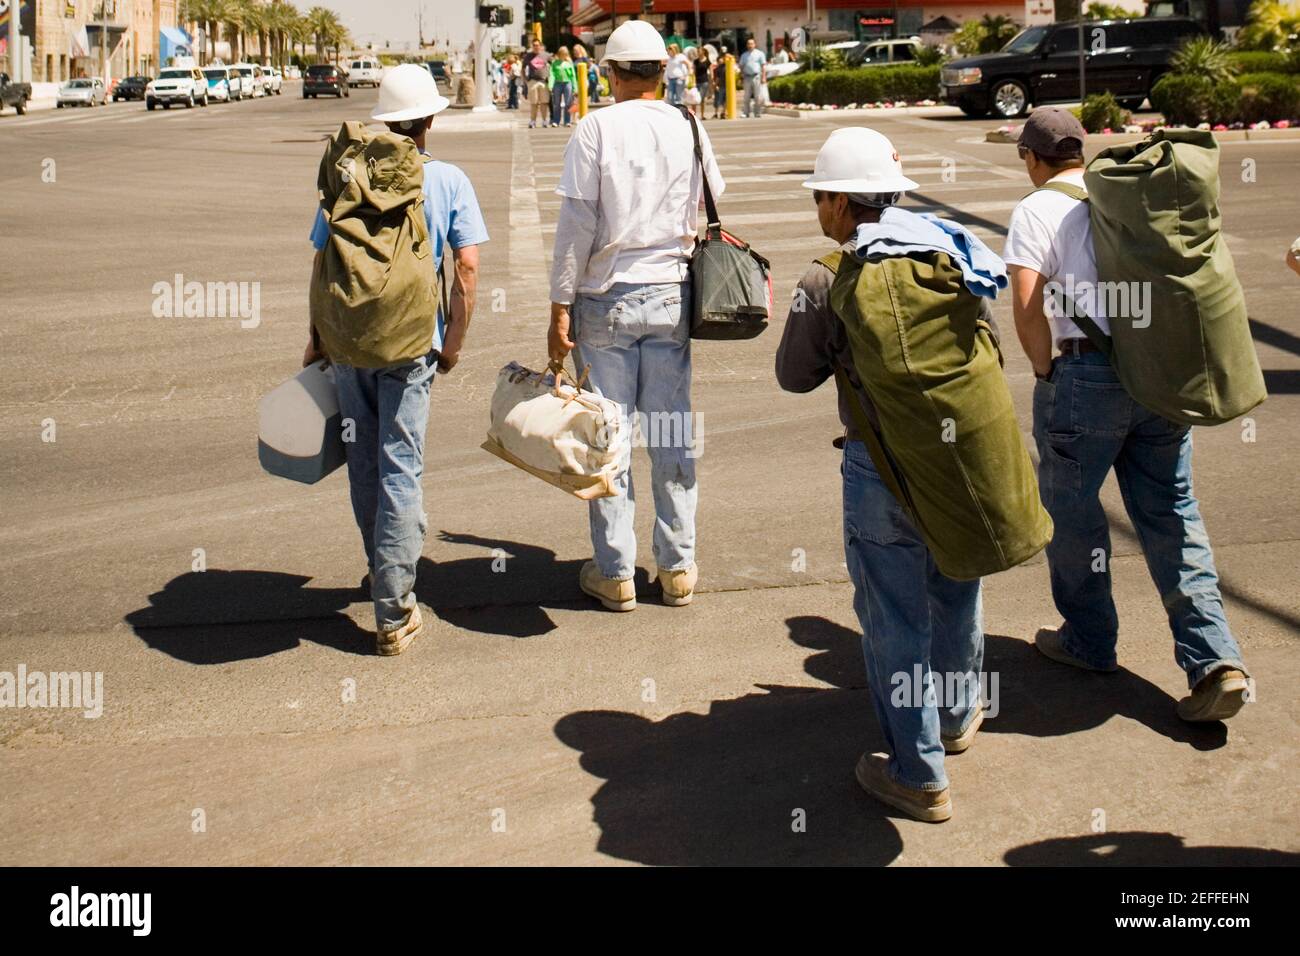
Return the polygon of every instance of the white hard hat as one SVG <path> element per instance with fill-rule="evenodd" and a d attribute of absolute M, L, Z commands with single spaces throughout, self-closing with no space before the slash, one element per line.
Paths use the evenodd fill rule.
<path fill-rule="evenodd" d="M 665 62 L 668 58 L 667 48 L 661 35 L 648 22 L 639 20 L 629 20 L 617 27 L 609 36 L 601 63 L 615 62 L 620 65 L 636 62 Z"/>
<path fill-rule="evenodd" d="M 439 113 L 450 105 L 450 101 L 438 92 L 435 79 L 426 67 L 412 63 L 399 65 L 386 71 L 379 89 L 377 105 L 370 119 L 383 122 L 395 122 L 420 119 Z"/>
<path fill-rule="evenodd" d="M 899 155 L 888 138 L 873 129 L 862 127 L 842 127 L 834 130 L 818 152 L 812 177 L 802 183 L 803 187 L 820 191 L 875 194 L 900 192 L 916 188 L 919 184 L 903 176 Z"/>

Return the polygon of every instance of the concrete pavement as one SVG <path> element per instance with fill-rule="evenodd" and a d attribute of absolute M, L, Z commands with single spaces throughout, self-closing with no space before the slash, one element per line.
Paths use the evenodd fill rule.
<path fill-rule="evenodd" d="M 1188 728 L 1172 712 L 1184 689 L 1160 606 L 1113 488 L 1122 673 L 1108 677 L 1072 673 L 1039 657 L 1027 641 L 1054 618 L 1042 559 L 986 581 L 987 668 L 1000 679 L 1000 710 L 967 754 L 950 760 L 955 820 L 933 828 L 898 817 L 860 794 L 851 775 L 857 753 L 881 745 L 867 698 L 841 545 L 836 416 L 829 386 L 805 397 L 778 392 L 770 372 L 780 324 L 753 342 L 697 344 L 695 406 L 704 416 L 700 522 L 701 595 L 689 609 L 660 607 L 647 587 L 634 615 L 608 615 L 578 593 L 575 572 L 589 551 L 583 505 L 479 451 L 496 369 L 507 362 L 544 363 L 547 265 L 565 131 L 521 129 L 516 118 L 448 111 L 435 123 L 434 152 L 471 175 L 488 221 L 477 319 L 460 366 L 435 384 L 425 489 L 431 529 L 418 589 L 434 626 L 395 661 L 369 654 L 369 607 L 355 588 L 364 568 L 341 473 L 309 488 L 261 473 L 255 455 L 256 399 L 296 370 L 305 335 L 310 223 L 321 138 L 370 109 L 369 90 L 338 103 L 285 98 L 159 114 L 130 103 L 85 113 L 0 118 L 4 338 L 0 358 L 0 671 L 102 671 L 106 698 L 98 720 L 57 709 L 0 709 L 0 858 L 17 863 L 775 863 L 1296 862 L 1297 459 L 1300 337 L 1282 254 L 1297 229 L 1289 190 L 1300 172 L 1300 144 L 1224 145 L 1224 223 L 1245 284 L 1273 397 L 1253 415 L 1254 442 L 1236 424 L 1197 432 L 1197 481 L 1235 630 L 1258 682 L 1260 700 L 1226 727 Z M 773 260 L 779 299 L 823 248 L 809 194 L 798 186 L 835 117 L 708 123 L 728 184 L 722 221 Z M 908 203 L 961 218 L 999 249 L 1011 209 L 1028 188 L 1011 147 L 982 142 L 992 123 L 906 115 L 878 121 L 921 186 Z M 155 318 L 152 287 L 180 273 L 188 280 L 260 283 L 260 322 L 248 329 L 232 318 Z M 1030 370 L 1012 342 L 1006 367 L 1024 426 L 1029 427 Z"/>

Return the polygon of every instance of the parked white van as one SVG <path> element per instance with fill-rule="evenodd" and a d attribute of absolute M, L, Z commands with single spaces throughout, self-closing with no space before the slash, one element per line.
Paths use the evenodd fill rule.
<path fill-rule="evenodd" d="M 350 61 L 348 68 L 350 86 L 359 86 L 363 84 L 376 87 L 381 83 L 383 69 L 381 65 L 376 59 L 369 57 L 360 57 Z"/>
<path fill-rule="evenodd" d="M 240 62 L 232 65 L 231 70 L 239 70 L 244 80 L 244 96 L 251 97 L 258 97 L 267 95 L 267 89 L 261 65 L 247 62 Z"/>

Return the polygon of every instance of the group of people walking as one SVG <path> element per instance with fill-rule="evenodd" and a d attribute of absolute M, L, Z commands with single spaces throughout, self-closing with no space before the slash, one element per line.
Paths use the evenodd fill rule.
<path fill-rule="evenodd" d="M 1108 521 L 1097 495 L 1113 468 L 1173 632 L 1175 657 L 1191 688 L 1176 710 L 1188 722 L 1231 718 L 1250 696 L 1249 674 L 1226 620 L 1208 537 L 1191 486 L 1191 430 L 1160 418 L 1128 399 L 1108 363 L 1042 291 L 1053 280 L 1096 278 L 1083 198 L 1051 184 L 1081 188 L 1085 131 L 1066 110 L 1037 110 L 1025 125 L 1019 147 L 1032 193 L 1015 209 L 1006 246 L 1016 331 L 1036 375 L 1033 412 L 1043 502 L 1057 527 L 1046 554 L 1059 624 L 1038 631 L 1034 646 L 1054 662 L 1097 673 L 1117 670 L 1118 614 L 1112 597 Z M 550 279 L 549 357 L 562 363 L 572 352 L 594 390 L 619 404 L 627 416 L 691 416 L 690 263 L 705 179 L 716 198 L 727 188 L 706 131 L 698 127 L 698 158 L 688 116 L 656 93 L 675 54 L 648 23 L 629 20 L 612 33 L 603 62 L 615 103 L 583 119 L 566 146 Z M 810 265 L 798 285 L 775 358 L 775 382 L 787 391 L 808 392 L 835 377 L 841 424 L 844 542 L 871 696 L 887 750 L 861 756 L 855 776 L 870 795 L 920 820 L 939 823 L 953 814 L 944 757 L 969 750 L 986 715 L 978 692 L 946 698 L 943 686 L 979 687 L 984 647 L 981 582 L 945 578 L 906 510 L 882 480 L 861 432 L 881 415 L 854 363 L 847 331 L 830 298 L 834 260 L 824 257 Z M 421 484 L 430 381 L 456 363 L 473 310 L 478 245 L 488 239 L 471 185 L 461 170 L 426 156 L 424 194 L 435 271 L 447 249 L 456 261 L 449 313 L 423 359 L 382 370 L 339 368 L 342 412 L 358 421 L 359 443 L 347 458 L 353 505 L 368 562 L 381 653 L 399 653 L 422 627 L 412 587 L 425 529 Z M 858 255 L 860 238 L 927 249 L 929 222 L 898 205 L 915 183 L 906 177 L 894 144 L 874 130 L 847 127 L 830 134 L 807 182 L 821 231 L 846 255 Z M 698 585 L 695 518 L 699 494 L 694 455 L 683 443 L 651 443 L 652 545 L 658 591 L 669 606 L 690 605 Z M 614 496 L 588 502 L 592 558 L 581 567 L 578 586 L 607 609 L 630 613 L 641 597 L 632 583 L 638 552 L 628 439 Z M 387 104 L 373 117 L 426 150 L 426 133 L 445 102 L 429 84 Z M 962 272 L 1007 268 L 971 234 L 943 247 Z M 894 693 L 899 674 L 921 676 L 917 694 Z M 312 238 L 319 249 L 330 233 L 327 217 L 319 213 Z M 537 43 L 525 71 L 552 65 Z M 321 355 L 314 338 L 305 359 Z M 388 88 L 405 66 L 383 80 Z"/>
<path fill-rule="evenodd" d="M 589 104 L 600 102 L 600 68 L 581 44 L 575 44 L 572 52 L 563 45 L 553 55 L 546 51 L 540 40 L 533 40 L 530 50 L 516 59 L 513 54 L 507 56 L 500 66 L 508 109 L 518 109 L 521 93 L 529 104 L 530 115 L 529 128 L 571 125 L 579 78 L 578 64 L 585 64 L 587 68 L 586 79 Z"/>

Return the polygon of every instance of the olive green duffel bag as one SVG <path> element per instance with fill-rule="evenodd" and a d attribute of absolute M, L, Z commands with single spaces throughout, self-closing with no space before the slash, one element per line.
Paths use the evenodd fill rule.
<path fill-rule="evenodd" d="M 856 370 L 880 417 L 878 433 L 857 403 L 852 403 L 856 422 L 883 482 L 897 499 L 928 546 L 941 573 L 953 579 L 969 580 L 1016 566 L 1041 551 L 1052 537 L 1053 525 L 1041 502 L 1034 467 L 1022 438 L 993 331 L 982 318 L 979 298 L 964 287 L 962 274 L 945 253 L 935 252 L 862 261 L 836 252 L 819 260 L 836 272 L 830 295 L 832 309 L 846 327 Z"/>
<path fill-rule="evenodd" d="M 1137 403 L 1166 418 L 1185 425 L 1213 425 L 1228 422 L 1264 402 L 1267 392 L 1252 338 L 1242 289 L 1219 224 L 1219 147 L 1210 131 L 1160 130 L 1141 142 L 1104 149 L 1088 165 L 1085 174 L 1086 196 L 1056 182 L 1047 186 L 1088 201 L 1100 292 L 1106 292 L 1109 338 L 1078 308 L 1073 320 L 1110 359 L 1123 386 Z M 1141 315 L 1131 307 L 1135 302 L 1146 302 Z"/>
<path fill-rule="evenodd" d="M 375 132 L 356 122 L 346 122 L 327 144 L 318 173 L 319 201 L 329 226 L 329 239 L 315 262 L 309 298 L 311 321 L 331 360 L 356 367 L 377 368 L 415 360 L 431 351 L 437 312 L 437 284 L 424 208 L 422 157 L 411 139 L 388 132 Z"/>

